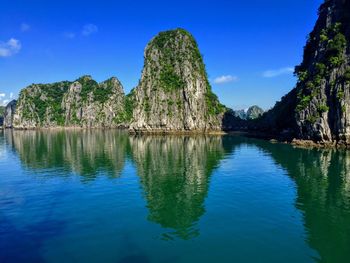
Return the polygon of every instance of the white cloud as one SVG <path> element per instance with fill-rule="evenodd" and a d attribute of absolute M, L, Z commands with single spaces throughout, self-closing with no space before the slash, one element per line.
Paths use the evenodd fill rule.
<path fill-rule="evenodd" d="M 0 93 L 0 106 L 6 106 L 7 102 L 6 98 L 5 100 L 6 94 L 4 93 Z"/>
<path fill-rule="evenodd" d="M 0 106 L 7 106 L 7 104 L 15 98 L 14 94 L 15 93 L 11 92 L 8 94 L 7 94 L 4 92 L 0 92 Z"/>
<path fill-rule="evenodd" d="M 23 32 L 29 31 L 31 27 L 30 26 L 29 24 L 23 23 L 22 23 L 20 27 L 20 30 Z"/>
<path fill-rule="evenodd" d="M 222 84 L 238 81 L 238 77 L 236 76 L 228 75 L 225 75 L 218 77 L 214 79 L 214 83 L 217 84 Z"/>
<path fill-rule="evenodd" d="M 11 101 L 7 99 L 6 99 L 2 101 L 2 106 L 7 106 L 7 104 Z"/>
<path fill-rule="evenodd" d="M 84 26 L 81 33 L 82 33 L 83 36 L 88 36 L 94 33 L 97 33 L 98 31 L 98 27 L 96 25 L 92 24 L 88 24 L 84 25 Z"/>
<path fill-rule="evenodd" d="M 262 76 L 265 78 L 271 78 L 276 77 L 282 75 L 289 74 L 294 72 L 294 69 L 291 67 L 284 67 L 286 68 L 282 68 L 275 70 L 268 70 L 264 72 L 263 72 Z"/>
<path fill-rule="evenodd" d="M 0 42 L 0 57 L 8 57 L 13 55 L 19 52 L 21 48 L 21 44 L 19 40 L 12 38 L 6 42 Z"/>
<path fill-rule="evenodd" d="M 75 38 L 76 34 L 72 32 L 67 32 L 63 33 L 63 36 L 66 38 L 72 39 Z"/>

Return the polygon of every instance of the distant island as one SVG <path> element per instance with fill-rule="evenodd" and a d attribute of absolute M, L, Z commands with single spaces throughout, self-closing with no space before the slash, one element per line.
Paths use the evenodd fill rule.
<path fill-rule="evenodd" d="M 264 114 L 264 110 L 258 106 L 257 105 L 253 105 L 255 106 L 252 106 L 247 109 L 238 110 L 234 111 L 234 115 L 239 118 L 243 120 L 252 120 L 257 119 L 263 115 Z"/>
<path fill-rule="evenodd" d="M 252 107 L 247 111 L 236 112 L 221 104 L 217 97 L 212 91 L 208 78 L 204 62 L 194 37 L 185 29 L 178 29 L 162 32 L 152 39 L 145 49 L 145 60 L 141 78 L 138 85 L 128 95 L 124 93 L 122 85 L 116 77 L 97 84 L 90 76 L 84 76 L 72 82 L 66 81 L 50 84 L 33 84 L 21 91 L 17 102 L 12 100 L 4 110 L 3 124 L 4 128 L 27 129 L 67 127 L 80 128 L 124 128 L 133 133 L 204 133 L 238 131 L 244 131 L 256 136 L 309 144 L 314 143 L 330 146 L 350 145 L 350 0 L 327 0 L 319 7 L 319 17 L 313 30 L 310 34 L 304 50 L 303 62 L 294 70 L 298 80 L 296 87 L 285 96 L 270 110 L 264 113 L 258 106 Z"/>

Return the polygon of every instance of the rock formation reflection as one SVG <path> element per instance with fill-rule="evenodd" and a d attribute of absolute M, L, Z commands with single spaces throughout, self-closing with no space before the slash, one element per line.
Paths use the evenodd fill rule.
<path fill-rule="evenodd" d="M 190 239 L 199 235 L 198 221 L 205 212 L 205 200 L 208 194 L 210 179 L 214 169 L 220 165 L 220 161 L 229 153 L 235 154 L 233 150 L 244 145 L 257 147 L 269 156 L 286 171 L 296 184 L 296 206 L 302 213 L 309 246 L 318 251 L 320 258 L 319 262 L 350 262 L 350 151 L 320 150 L 309 150 L 293 148 L 289 145 L 277 144 L 251 139 L 229 136 L 130 136 L 126 133 L 114 130 L 104 131 L 100 130 L 86 131 L 55 131 L 5 131 L 6 144 L 13 149 L 19 157 L 23 166 L 30 170 L 44 171 L 46 175 L 57 175 L 59 170 L 63 168 L 62 176 L 73 172 L 82 176 L 84 180 L 92 180 L 101 174 L 106 174 L 111 177 L 118 177 L 128 157 L 134 163 L 140 180 L 149 213 L 148 219 L 164 228 L 163 239 Z"/>
<path fill-rule="evenodd" d="M 199 231 L 195 224 L 205 212 L 204 202 L 208 192 L 210 176 L 213 171 L 217 166 L 224 155 L 224 149 L 222 143 L 222 137 L 217 136 L 205 137 L 201 136 L 197 137 L 169 136 L 148 136 L 144 137 L 131 137 L 130 141 L 132 152 L 132 157 L 137 167 L 137 172 L 140 178 L 143 189 L 144 189 L 149 211 L 149 220 L 157 223 L 170 230 L 162 236 L 165 239 L 171 239 L 175 237 L 179 237 L 183 239 L 189 239 L 198 235 Z"/>
<path fill-rule="evenodd" d="M 119 131 L 111 130 L 83 130 L 55 130 L 53 131 L 5 131 L 5 137 L 8 145 L 16 150 L 24 166 L 30 169 L 39 170 L 54 169 L 60 168 L 74 172 L 82 176 L 87 180 L 91 180 L 95 178 L 99 172 L 103 172 L 112 177 L 117 177 L 123 169 L 127 153 L 128 134 Z"/>
<path fill-rule="evenodd" d="M 297 187 L 297 192 L 296 207 L 303 212 L 304 222 L 308 236 L 308 244 L 319 253 L 320 257 L 319 262 L 350 262 L 350 155 L 350 151 L 293 149 L 290 145 L 271 144 L 266 142 L 259 142 L 258 144 L 261 148 L 272 156 L 276 163 L 284 168 L 295 182 Z"/>
<path fill-rule="evenodd" d="M 230 151 L 231 144 L 223 145 L 223 137 L 219 136 L 130 136 L 124 132 L 113 130 L 61 130 L 43 131 L 5 131 L 5 141 L 18 155 L 23 166 L 29 169 L 44 173 L 45 175 L 66 176 L 71 171 L 83 177 L 84 181 L 94 179 L 101 174 L 106 174 L 111 177 L 118 177 L 128 156 L 134 163 L 142 186 L 149 211 L 149 220 L 158 224 L 167 229 L 162 238 L 169 239 L 176 237 L 184 239 L 189 239 L 200 234 L 196 224 L 205 211 L 204 202 L 208 192 L 210 176 L 224 156 L 225 152 Z"/>

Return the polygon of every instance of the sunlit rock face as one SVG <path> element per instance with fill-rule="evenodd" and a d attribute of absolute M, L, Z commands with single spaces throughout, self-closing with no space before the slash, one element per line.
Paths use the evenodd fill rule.
<path fill-rule="evenodd" d="M 127 154 L 128 134 L 121 132 L 108 130 L 62 131 L 52 131 L 48 132 L 42 131 L 18 131 L 6 131 L 5 136 L 7 143 L 17 152 L 22 163 L 30 169 L 37 170 L 38 172 L 53 168 L 54 169 L 61 168 L 75 173 L 83 177 L 84 180 L 92 180 L 97 177 L 99 173 L 103 172 L 109 176 L 114 177 L 118 177 L 124 166 Z"/>
<path fill-rule="evenodd" d="M 196 42 L 192 35 L 183 29 L 178 29 L 159 33 L 147 46 L 144 53 L 145 61 L 140 83 L 131 93 L 132 100 L 135 107 L 133 113 L 133 120 L 130 126 L 132 131 L 201 131 L 216 131 L 221 130 L 223 113 L 225 109 L 219 102 L 216 96 L 211 90 L 204 63 Z"/>
<path fill-rule="evenodd" d="M 224 155 L 224 150 L 221 137 L 173 137 L 149 136 L 147 137 L 130 137 L 130 144 L 132 151 L 132 158 L 137 168 L 137 173 L 140 178 L 147 202 L 147 206 L 149 210 L 149 220 L 157 223 L 166 228 L 170 228 L 169 233 L 164 233 L 163 238 L 168 239 L 179 237 L 184 239 L 188 239 L 199 234 L 199 230 L 194 225 L 204 213 L 204 201 L 208 192 L 210 176 L 217 165 Z"/>
<path fill-rule="evenodd" d="M 20 93 L 15 114 L 13 114 L 13 127 L 19 129 L 50 128 L 65 127 L 100 128 L 130 128 L 130 132 L 217 132 L 228 127 L 223 122 L 224 115 L 227 110 L 219 101 L 217 97 L 212 91 L 207 75 L 202 56 L 195 40 L 190 33 L 182 29 L 177 29 L 160 33 L 150 41 L 144 52 L 145 60 L 141 78 L 138 86 L 125 96 L 122 86 L 118 79 L 114 78 L 98 83 L 89 76 L 84 76 L 72 82 L 64 81 L 48 84 L 33 84 L 24 89 Z"/>

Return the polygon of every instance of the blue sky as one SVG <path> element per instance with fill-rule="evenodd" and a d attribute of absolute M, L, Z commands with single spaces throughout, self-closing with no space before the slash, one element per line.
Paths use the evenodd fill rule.
<path fill-rule="evenodd" d="M 203 1 L 178 0 L 174 1 L 113 1 L 101 0 L 97 1 L 65 0 L 56 1 L 32 0 L 1 0 L 0 23 L 0 103 L 18 96 L 19 91 L 32 83 L 43 83 L 76 79 L 80 76 L 88 74 L 98 81 L 102 81 L 112 76 L 118 77 L 127 93 L 138 84 L 143 64 L 143 51 L 149 40 L 160 31 L 181 27 L 191 32 L 197 41 L 207 67 L 208 74 L 214 90 L 224 104 L 235 109 L 243 108 L 256 104 L 267 110 L 296 84 L 292 72 L 293 67 L 301 62 L 303 50 L 307 35 L 312 29 L 317 17 L 317 9 L 323 0 L 297 0 Z"/>

